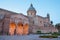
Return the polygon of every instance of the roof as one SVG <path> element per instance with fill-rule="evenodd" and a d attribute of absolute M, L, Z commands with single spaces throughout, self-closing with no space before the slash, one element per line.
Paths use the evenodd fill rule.
<path fill-rule="evenodd" d="M 48 17 L 44 17 L 37 15 L 37 17 L 45 19 Z"/>
<path fill-rule="evenodd" d="M 8 12 L 15 14 L 19 14 L 15 12 L 14 12 L 1 8 L 0 9 L 0 10 Z"/>
<path fill-rule="evenodd" d="M 4 9 L 0 8 L 0 10 L 8 12 L 12 14 L 13 15 L 21 15 L 27 18 L 28 18 L 28 16 L 21 14 L 23 13 L 18 13 L 11 11 Z"/>
<path fill-rule="evenodd" d="M 36 11 L 32 4 L 31 4 L 28 10 L 28 11 L 31 10 Z"/>
<path fill-rule="evenodd" d="M 18 15 L 21 15 L 27 18 L 29 17 L 21 13 Z"/>

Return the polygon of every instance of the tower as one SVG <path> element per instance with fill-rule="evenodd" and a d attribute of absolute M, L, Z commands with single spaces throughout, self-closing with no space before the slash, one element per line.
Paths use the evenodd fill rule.
<path fill-rule="evenodd" d="M 47 13 L 47 17 L 50 22 L 50 17 L 49 13 Z"/>
<path fill-rule="evenodd" d="M 36 16 L 36 11 L 32 4 L 31 4 L 28 10 L 27 11 L 27 16 L 32 17 Z"/>
<path fill-rule="evenodd" d="M 29 33 L 32 33 L 32 28 L 34 27 L 32 27 L 34 20 L 35 15 L 36 17 L 36 11 L 32 4 L 31 4 L 28 10 L 27 11 L 27 15 L 29 18 L 29 27 L 30 25 L 29 29 Z"/>
<path fill-rule="evenodd" d="M 47 14 L 47 18 L 50 19 L 50 16 L 48 12 Z"/>

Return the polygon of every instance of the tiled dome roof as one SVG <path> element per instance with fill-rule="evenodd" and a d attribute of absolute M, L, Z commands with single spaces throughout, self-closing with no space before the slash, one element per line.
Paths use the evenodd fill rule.
<path fill-rule="evenodd" d="M 36 11 L 32 4 L 31 5 L 28 10 L 28 11 L 31 10 Z"/>

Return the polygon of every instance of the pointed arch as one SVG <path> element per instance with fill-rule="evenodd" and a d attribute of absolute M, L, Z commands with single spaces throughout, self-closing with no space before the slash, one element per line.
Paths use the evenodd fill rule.
<path fill-rule="evenodd" d="M 15 27 L 16 29 L 16 24 L 13 22 L 11 22 L 9 26 L 9 33 L 10 35 L 14 35 Z"/>
<path fill-rule="evenodd" d="M 26 23 L 27 24 L 23 25 L 23 34 L 27 35 L 29 30 L 27 29 L 29 29 L 29 25 Z"/>
<path fill-rule="evenodd" d="M 22 35 L 23 33 L 23 24 L 19 22 L 17 25 L 16 30 L 16 34 L 18 35 Z"/>

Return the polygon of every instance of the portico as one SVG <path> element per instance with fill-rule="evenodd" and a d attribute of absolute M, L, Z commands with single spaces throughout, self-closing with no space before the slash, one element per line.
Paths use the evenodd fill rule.
<path fill-rule="evenodd" d="M 12 35 L 27 35 L 28 33 L 29 25 L 27 23 L 25 24 L 20 23 L 20 22 L 16 24 L 17 23 L 11 22 L 9 28 L 9 34 Z"/>

